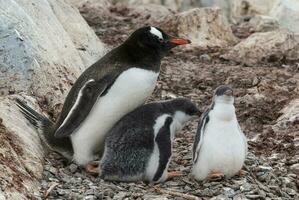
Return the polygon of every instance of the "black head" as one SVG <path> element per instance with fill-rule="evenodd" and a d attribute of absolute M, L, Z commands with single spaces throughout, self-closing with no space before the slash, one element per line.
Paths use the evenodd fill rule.
<path fill-rule="evenodd" d="M 222 85 L 218 87 L 217 87 L 215 91 L 214 100 L 214 102 L 220 102 L 229 103 L 233 103 L 234 101 L 233 90 L 231 86 L 227 85 Z"/>
<path fill-rule="evenodd" d="M 231 86 L 227 85 L 222 85 L 218 87 L 217 87 L 215 91 L 215 95 L 220 96 L 224 96 L 222 95 L 229 96 L 233 96 L 233 88 L 232 90 Z"/>
<path fill-rule="evenodd" d="M 141 49 L 154 52 L 162 56 L 171 49 L 179 45 L 187 44 L 191 43 L 191 41 L 186 39 L 176 38 L 169 35 L 165 33 L 160 28 L 149 26 L 145 27 L 143 27 L 138 29 L 134 32 L 131 35 L 125 42 L 126 44 L 131 46 L 133 48 Z"/>
<path fill-rule="evenodd" d="M 177 98 L 172 100 L 171 99 L 168 103 L 169 105 L 167 106 L 171 107 L 173 113 L 177 112 L 175 111 L 180 111 L 186 114 L 186 115 L 193 116 L 200 115 L 200 112 L 196 105 L 189 100 L 190 99 L 184 98 Z"/>

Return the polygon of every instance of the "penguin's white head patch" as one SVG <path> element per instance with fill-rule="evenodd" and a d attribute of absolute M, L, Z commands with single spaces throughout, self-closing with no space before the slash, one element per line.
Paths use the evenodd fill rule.
<path fill-rule="evenodd" d="M 162 35 L 161 31 L 160 31 L 156 28 L 155 27 L 151 27 L 150 29 L 150 33 L 156 36 L 161 39 L 163 39 L 163 35 Z"/>

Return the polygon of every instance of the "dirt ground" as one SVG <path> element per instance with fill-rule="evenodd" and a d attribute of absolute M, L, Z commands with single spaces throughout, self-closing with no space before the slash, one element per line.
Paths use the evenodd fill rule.
<path fill-rule="evenodd" d="M 179 199 L 199 197 L 205 199 L 215 196 L 231 199 L 299 199 L 298 192 L 299 183 L 298 178 L 289 168 L 292 164 L 299 162 L 298 154 L 299 150 L 295 138 L 299 136 L 299 124 L 291 126 L 286 130 L 273 131 L 273 126 L 281 114 L 280 111 L 292 100 L 299 97 L 298 81 L 295 77 L 299 72 L 299 63 L 269 63 L 252 67 L 248 67 L 221 59 L 221 56 L 227 49 L 199 49 L 185 50 L 180 47 L 171 52 L 163 60 L 158 83 L 154 93 L 149 100 L 150 102 L 182 96 L 192 99 L 198 106 L 202 112 L 210 105 L 214 89 L 221 84 L 231 84 L 234 89 L 236 110 L 239 122 L 244 132 L 249 139 L 249 152 L 245 169 L 248 174 L 244 177 L 236 177 L 221 182 L 203 183 L 194 182 L 188 175 L 190 170 L 191 160 L 191 149 L 197 127 L 198 119 L 189 123 L 175 139 L 174 152 L 169 171 L 178 170 L 183 172 L 185 176 L 166 183 L 153 186 L 149 186 L 142 183 L 109 183 L 87 175 L 78 173 L 79 169 L 73 166 L 74 170 L 64 166 L 54 154 L 47 159 L 48 167 L 45 171 L 45 180 L 40 191 L 45 192 L 49 187 L 50 183 L 63 181 L 62 174 L 75 174 L 76 177 L 88 182 L 88 187 L 82 186 L 80 192 L 73 190 L 74 195 L 78 193 L 79 197 L 95 196 L 94 199 L 126 199 L 153 199 L 159 196 L 171 199 Z M 146 19 L 142 16 L 131 15 L 130 8 L 111 6 L 109 16 L 89 16 L 88 10 L 81 9 L 82 14 L 101 40 L 112 48 L 123 42 L 134 29 L 148 24 L 150 20 Z M 48 197 L 53 198 L 76 198 L 69 194 L 58 193 L 67 186 L 58 186 Z M 244 33 L 235 26 L 234 31 L 239 38 L 244 38 L 251 33 Z M 85 193 L 91 189 L 99 192 L 101 196 Z M 58 165 L 53 173 L 49 173 L 54 163 Z M 181 194 L 188 194 L 193 196 L 186 197 Z M 250 188 L 246 191 L 246 184 Z"/>

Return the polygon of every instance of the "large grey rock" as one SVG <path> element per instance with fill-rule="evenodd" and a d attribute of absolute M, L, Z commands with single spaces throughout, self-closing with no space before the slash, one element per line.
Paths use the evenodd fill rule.
<path fill-rule="evenodd" d="M 0 0 L 0 115 L 0 199 L 29 199 L 42 198 L 38 188 L 43 168 L 42 163 L 44 152 L 38 136 L 36 132 L 25 119 L 16 106 L 14 98 L 23 96 L 35 109 L 41 111 L 38 106 L 37 99 L 49 104 L 50 107 L 61 105 L 71 85 L 84 69 L 101 57 L 105 52 L 105 47 L 81 16 L 76 8 L 71 6 L 64 0 L 33 0 L 29 2 L 21 0 Z"/>
<path fill-rule="evenodd" d="M 97 38 L 95 34 L 82 18 L 77 10 L 69 5 L 63 0 L 33 0 L 29 3 L 21 0 L 0 0 L 0 7 L 3 12 L 0 15 L 0 35 L 1 41 L 0 45 L 1 87 L 1 94 L 5 95 L 9 93 L 26 92 L 31 93 L 40 98 L 46 99 L 52 106 L 61 102 L 73 82 L 86 67 L 103 55 L 104 49 L 104 45 Z"/>
<path fill-rule="evenodd" d="M 35 193 L 40 196 L 38 189 L 38 179 L 41 178 L 43 167 L 42 168 L 43 155 L 44 153 L 38 136 L 34 129 L 30 126 L 28 124 L 16 106 L 14 100 L 14 96 L 10 96 L 6 97 L 0 97 L 0 171 L 0 183 L 1 187 L 0 194 L 7 199 L 32 199 L 37 196 L 32 195 Z M 31 105 L 38 110 L 39 110 L 36 103 Z"/>
<path fill-rule="evenodd" d="M 230 26 L 227 20 L 219 8 L 195 8 L 188 11 L 183 12 L 167 18 L 161 23 L 161 27 L 167 31 L 165 32 L 170 32 L 175 35 L 181 37 L 190 39 L 193 43 L 190 45 L 188 45 L 184 48 L 201 47 L 224 47 L 229 46 L 234 44 L 238 41 L 233 34 Z"/>
<path fill-rule="evenodd" d="M 297 0 L 281 0 L 274 4 L 274 5 L 269 15 L 277 19 L 281 27 L 286 28 L 294 32 L 295 32 L 299 33 L 299 25 L 298 27 L 299 21 L 299 1 Z"/>
<path fill-rule="evenodd" d="M 256 33 L 253 34 L 246 39 L 242 41 L 235 46 L 224 55 L 223 54 L 223 58 L 247 65 L 248 66 L 255 66 L 253 65 L 269 62 L 274 62 L 278 61 L 282 59 L 290 61 L 294 61 L 299 59 L 299 35 L 293 33 L 286 30 L 275 30 L 275 31 Z"/>

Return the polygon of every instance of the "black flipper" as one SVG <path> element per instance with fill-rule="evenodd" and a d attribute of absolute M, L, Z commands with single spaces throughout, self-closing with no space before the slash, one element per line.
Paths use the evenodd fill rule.
<path fill-rule="evenodd" d="M 195 136 L 195 140 L 193 146 L 193 163 L 195 163 L 197 161 L 200 149 L 203 136 L 204 133 L 207 126 L 207 124 L 209 121 L 209 113 L 211 109 L 208 109 L 207 111 L 202 114 L 200 122 L 198 123 L 197 132 Z"/>
<path fill-rule="evenodd" d="M 163 174 L 164 171 L 168 163 L 171 156 L 171 137 L 170 126 L 173 120 L 171 117 L 167 117 L 167 118 L 165 121 L 164 125 L 159 131 L 155 139 L 156 144 L 157 143 L 159 151 L 159 165 L 157 170 L 153 179 L 155 182 L 159 180 Z"/>
<path fill-rule="evenodd" d="M 80 125 L 85 119 L 91 110 L 97 99 L 105 92 L 109 85 L 106 78 L 99 81 L 96 81 L 92 79 L 86 82 L 80 90 L 78 94 L 77 98 L 74 104 L 68 114 L 58 128 L 55 133 L 55 137 L 66 137 L 72 134 Z"/>

